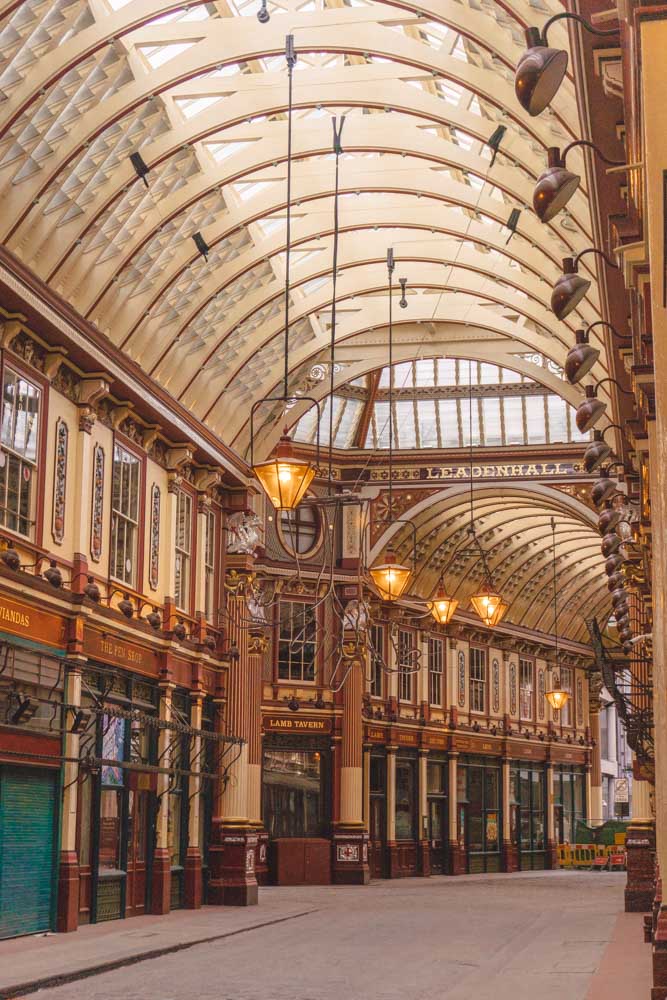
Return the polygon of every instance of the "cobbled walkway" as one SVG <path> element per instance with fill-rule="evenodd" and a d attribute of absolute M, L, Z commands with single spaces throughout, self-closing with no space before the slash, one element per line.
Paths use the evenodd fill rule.
<path fill-rule="evenodd" d="M 622 919 L 624 874 L 552 872 L 501 876 L 436 877 L 372 883 L 369 888 L 315 887 L 261 889 L 260 905 L 251 912 L 207 908 L 199 913 L 182 912 L 155 920 L 118 922 L 72 935 L 0 944 L 0 997 L 14 949 L 13 981 L 18 982 L 16 962 L 27 964 L 31 947 L 41 970 L 51 955 L 54 974 L 76 968 L 77 950 L 82 952 L 81 966 L 95 964 L 96 946 L 100 963 L 117 955 L 119 933 L 132 945 L 136 961 L 118 969 L 38 991 L 43 1000 L 304 1000 L 570 1000 L 586 1000 L 618 923 Z M 228 932 L 234 935 L 148 960 L 136 962 L 137 953 Z M 635 957 L 650 966 L 650 947 L 637 944 Z M 624 931 L 640 939 L 642 918 L 638 917 Z M 636 1000 L 648 1000 L 648 991 L 637 993 L 637 978 L 632 992 L 618 993 Z"/>

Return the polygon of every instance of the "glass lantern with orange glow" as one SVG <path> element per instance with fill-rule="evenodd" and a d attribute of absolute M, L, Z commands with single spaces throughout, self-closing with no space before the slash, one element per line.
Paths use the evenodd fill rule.
<path fill-rule="evenodd" d="M 444 586 L 442 578 L 439 583 L 437 591 L 433 598 L 429 603 L 429 609 L 436 622 L 443 625 L 447 625 L 452 618 L 459 604 L 459 601 L 448 595 Z"/>
<path fill-rule="evenodd" d="M 397 600 L 404 593 L 411 575 L 411 570 L 399 562 L 393 549 L 387 549 L 385 556 L 385 561 L 379 565 L 375 565 L 370 568 L 370 574 L 377 589 L 384 600 L 391 601 Z"/>
<path fill-rule="evenodd" d="M 279 510 L 294 510 L 303 499 L 315 475 L 315 466 L 306 460 L 299 458 L 295 455 L 291 440 L 285 432 L 281 437 L 270 459 L 253 465 L 253 471 L 274 507 Z"/>
<path fill-rule="evenodd" d="M 553 688 L 545 693 L 545 696 L 554 711 L 559 711 L 564 708 L 568 701 L 570 696 L 570 692 L 560 687 L 560 683 L 558 677 L 553 677 Z"/>
<path fill-rule="evenodd" d="M 488 627 L 492 627 L 496 625 L 501 621 L 508 609 L 508 604 L 503 601 L 500 595 L 496 592 L 490 582 L 486 581 L 481 591 L 471 597 L 471 602 L 475 611 L 483 622 Z"/>

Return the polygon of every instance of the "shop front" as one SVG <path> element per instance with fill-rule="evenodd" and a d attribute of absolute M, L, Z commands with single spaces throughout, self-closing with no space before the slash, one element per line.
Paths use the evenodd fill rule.
<path fill-rule="evenodd" d="M 90 664 L 83 674 L 82 708 L 91 714 L 91 723 L 81 739 L 77 827 L 77 851 L 79 862 L 79 923 L 100 922 L 150 912 L 151 875 L 158 804 L 156 774 L 141 767 L 157 765 L 157 722 L 159 710 L 159 690 L 157 683 L 138 676 L 113 671 L 102 665 Z M 88 756 L 96 761 L 91 767 L 87 762 Z"/>
<path fill-rule="evenodd" d="M 556 840 L 558 844 L 571 844 L 577 842 L 577 827 L 579 822 L 584 822 L 586 815 L 586 774 L 584 766 L 572 763 L 556 763 L 554 767 L 554 812 Z"/>
<path fill-rule="evenodd" d="M 501 803 L 501 768 L 500 759 L 473 755 L 461 755 L 458 762 L 457 774 L 458 842 L 465 859 L 464 870 L 469 873 L 496 872 L 501 871 L 501 834 L 502 826 Z"/>
<path fill-rule="evenodd" d="M 386 755 L 381 748 L 373 748 L 370 758 L 369 796 L 370 802 L 369 833 L 370 837 L 369 850 L 369 865 L 372 878 L 382 878 L 387 876 L 387 854 L 386 850 L 387 840 L 387 804 L 386 796 L 387 764 Z"/>
<path fill-rule="evenodd" d="M 332 753 L 330 719 L 304 719 L 285 716 L 267 716 L 263 723 L 265 732 L 263 748 L 262 777 L 262 798 L 263 824 L 269 838 L 269 880 L 274 884 L 288 885 L 307 884 L 327 884 L 331 882 Z"/>
<path fill-rule="evenodd" d="M 448 765 L 446 757 L 442 755 L 436 756 L 431 754 L 428 760 L 427 767 L 428 830 L 430 854 L 430 870 L 432 874 L 446 874 L 449 870 L 448 843 L 449 835 L 447 780 Z"/>
<path fill-rule="evenodd" d="M 542 763 L 535 763 L 512 761 L 510 765 L 510 840 L 515 849 L 519 870 L 541 870 L 547 867 L 547 817 L 546 766 Z"/>
<path fill-rule="evenodd" d="M 63 691 L 66 671 L 65 652 L 65 623 L 62 618 L 2 596 L 0 600 L 0 939 L 53 930 L 57 928 L 57 917 L 62 776 Z"/>

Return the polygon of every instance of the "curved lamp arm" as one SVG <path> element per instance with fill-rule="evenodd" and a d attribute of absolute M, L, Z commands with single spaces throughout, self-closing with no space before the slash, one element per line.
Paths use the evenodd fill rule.
<path fill-rule="evenodd" d="M 619 161 L 610 159 L 604 155 L 596 144 L 587 140 L 580 139 L 572 142 L 563 149 L 560 158 L 563 164 L 565 164 L 566 157 L 569 151 L 574 148 L 583 146 L 592 149 L 603 162 L 611 166 L 617 166 L 619 167 L 627 165 L 624 160 Z"/>
<path fill-rule="evenodd" d="M 596 327 L 603 326 L 608 328 L 614 336 L 621 340 L 628 340 L 632 339 L 619 333 L 612 324 L 606 321 L 600 320 L 588 325 L 586 332 L 588 334 Z"/>
<path fill-rule="evenodd" d="M 619 265 L 610 259 L 604 251 L 594 247 L 590 247 L 577 254 L 573 261 L 575 269 L 576 269 L 581 258 L 587 254 L 591 253 L 599 255 L 604 259 L 608 266 L 618 269 Z"/>
<path fill-rule="evenodd" d="M 547 31 L 553 24 L 562 19 L 570 19 L 575 20 L 583 26 L 586 30 L 595 35 L 602 37 L 610 37 L 619 35 L 618 29 L 598 29 L 594 27 L 581 16 L 573 12 L 565 11 L 552 16 L 544 25 L 541 32 L 541 36 L 544 44 L 547 45 Z"/>
<path fill-rule="evenodd" d="M 607 377 L 598 381 L 595 386 L 595 389 L 599 388 L 599 386 L 607 382 L 610 382 L 616 385 L 619 391 L 627 395 L 634 396 L 634 392 L 631 390 L 624 389 L 617 380 L 611 377 Z"/>

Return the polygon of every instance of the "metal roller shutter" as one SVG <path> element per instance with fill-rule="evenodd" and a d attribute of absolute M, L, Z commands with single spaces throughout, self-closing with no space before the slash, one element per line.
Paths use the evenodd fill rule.
<path fill-rule="evenodd" d="M 45 931 L 51 929 L 55 871 L 55 843 L 56 774 L 50 771 L 25 767 L 2 767 L 0 769 L 0 938 Z"/>

